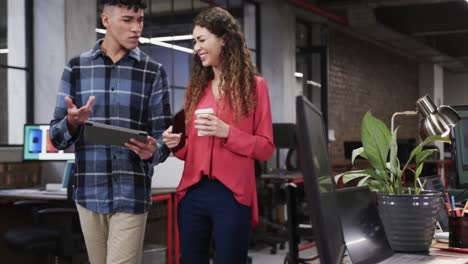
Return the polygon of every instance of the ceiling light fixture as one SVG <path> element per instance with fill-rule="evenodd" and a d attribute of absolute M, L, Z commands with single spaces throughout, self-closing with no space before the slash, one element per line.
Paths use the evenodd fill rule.
<path fill-rule="evenodd" d="M 303 78 L 303 73 L 297 72 L 296 73 L 295 71 L 294 76 L 299 78 Z"/>
<path fill-rule="evenodd" d="M 0 54 L 5 54 L 9 53 L 9 49 L 0 49 Z"/>
<path fill-rule="evenodd" d="M 158 37 L 152 38 L 148 38 L 140 37 L 139 39 L 140 43 L 147 43 L 173 49 L 191 54 L 193 54 L 193 49 L 187 48 L 182 46 L 171 44 L 162 41 L 172 41 L 185 40 L 192 39 L 192 35 L 180 35 L 180 36 Z M 106 34 L 106 30 L 97 28 L 96 27 L 95 32 L 102 34 Z"/>
<path fill-rule="evenodd" d="M 305 82 L 309 85 L 316 86 L 314 87 L 319 87 L 320 89 L 321 85 L 322 84 L 309 80 L 308 80 Z"/>
<path fill-rule="evenodd" d="M 177 45 L 170 44 L 165 42 L 159 41 L 154 38 L 149 39 L 147 38 L 140 37 L 139 41 L 141 42 L 139 43 L 148 43 L 164 47 L 169 48 L 180 51 L 192 54 L 194 53 L 193 49 L 187 48 Z"/>
<path fill-rule="evenodd" d="M 160 37 L 151 38 L 160 41 L 174 41 L 189 40 L 193 39 L 192 35 L 180 35 L 176 36 Z"/>

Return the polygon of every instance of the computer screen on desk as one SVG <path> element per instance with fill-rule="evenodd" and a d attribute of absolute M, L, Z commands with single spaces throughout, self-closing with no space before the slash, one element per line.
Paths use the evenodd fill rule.
<path fill-rule="evenodd" d="M 327 142 L 325 128 L 322 114 L 303 96 L 296 97 L 296 105 L 298 141 L 298 154 L 304 181 L 304 187 L 306 194 L 309 213 L 312 220 L 313 228 L 316 239 L 318 251 L 321 263 L 334 264 L 341 263 L 345 250 L 345 246 L 340 219 L 339 217 L 335 189 L 335 185 L 331 173 L 331 168 L 329 162 Z"/>
<path fill-rule="evenodd" d="M 393 255 L 393 251 L 388 243 L 385 232 L 378 213 L 375 193 L 369 191 L 366 185 L 361 187 L 352 187 L 337 190 L 338 203 L 342 226 L 348 252 L 353 264 L 372 264 L 384 260 Z"/>
<path fill-rule="evenodd" d="M 74 160 L 74 151 L 73 146 L 65 150 L 57 150 L 52 144 L 49 137 L 49 130 L 50 126 L 46 124 L 24 124 L 23 159 L 26 160 Z"/>
<path fill-rule="evenodd" d="M 457 175 L 456 180 L 456 187 L 468 187 L 468 106 L 453 106 L 460 116 L 460 120 L 457 124 L 452 131 L 452 150 L 453 158 L 455 162 Z"/>

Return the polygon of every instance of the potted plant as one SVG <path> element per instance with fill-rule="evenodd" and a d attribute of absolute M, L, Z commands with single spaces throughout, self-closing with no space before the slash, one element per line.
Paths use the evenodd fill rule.
<path fill-rule="evenodd" d="M 427 251 L 431 245 L 437 213 L 440 208 L 440 193 L 428 191 L 423 191 L 417 182 L 422 171 L 425 159 L 438 150 L 434 149 L 422 149 L 427 145 L 436 141 L 451 142 L 446 138 L 439 136 L 432 136 L 428 137 L 411 151 L 408 161 L 402 167 L 397 156 L 397 127 L 393 132 L 380 120 L 367 111 L 362 121 L 361 132 L 362 147 L 354 150 L 352 154 L 352 164 L 359 155 L 369 162 L 370 168 L 361 170 L 349 171 L 335 176 L 335 181 L 342 179 L 344 183 L 359 178 L 358 186 L 367 185 L 371 191 L 377 191 L 379 214 L 384 226 L 387 237 L 392 248 L 397 251 Z M 402 184 L 402 178 L 404 170 L 410 170 L 414 172 L 414 186 L 405 188 Z M 413 162 L 415 169 L 408 167 Z"/>

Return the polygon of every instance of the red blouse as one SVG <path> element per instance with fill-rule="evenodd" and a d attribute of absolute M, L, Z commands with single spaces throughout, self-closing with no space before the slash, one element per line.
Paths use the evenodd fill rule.
<path fill-rule="evenodd" d="M 176 157 L 185 161 L 183 174 L 177 190 L 179 202 L 185 194 L 188 188 L 201 180 L 202 175 L 207 175 L 211 178 L 216 178 L 232 191 L 237 201 L 242 204 L 251 207 L 252 212 L 251 225 L 255 226 L 258 222 L 258 207 L 255 176 L 254 159 L 263 161 L 269 159 L 274 150 L 271 113 L 268 90 L 265 80 L 255 76 L 256 86 L 256 95 L 258 102 L 254 113 L 247 117 L 243 117 L 234 125 L 232 112 L 226 108 L 220 118 L 217 104 L 211 88 L 211 83 L 206 87 L 205 92 L 196 109 L 213 108 L 216 116 L 229 125 L 229 133 L 227 138 L 222 138 L 211 136 L 197 136 L 197 130 L 194 126 L 194 116 L 191 120 L 187 130 L 185 146 L 174 153 Z"/>

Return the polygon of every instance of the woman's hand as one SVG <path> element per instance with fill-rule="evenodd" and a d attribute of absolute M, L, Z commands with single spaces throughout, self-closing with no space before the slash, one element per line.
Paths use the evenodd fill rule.
<path fill-rule="evenodd" d="M 153 155 L 157 149 L 157 146 L 156 141 L 153 137 L 149 136 L 147 136 L 147 142 L 145 143 L 137 140 L 133 138 L 130 139 L 130 143 L 125 143 L 125 146 L 132 150 L 135 153 L 143 160 L 149 160 Z"/>
<path fill-rule="evenodd" d="M 172 126 L 170 126 L 163 134 L 163 141 L 166 145 L 167 147 L 171 149 L 177 147 L 179 144 L 181 140 L 182 133 L 177 133 L 179 134 L 172 133 Z"/>
<path fill-rule="evenodd" d="M 199 135 L 206 136 L 214 136 L 223 138 L 227 138 L 229 134 L 229 125 L 228 125 L 214 115 L 210 114 L 199 114 L 195 120 L 195 128 L 199 131 Z"/>

